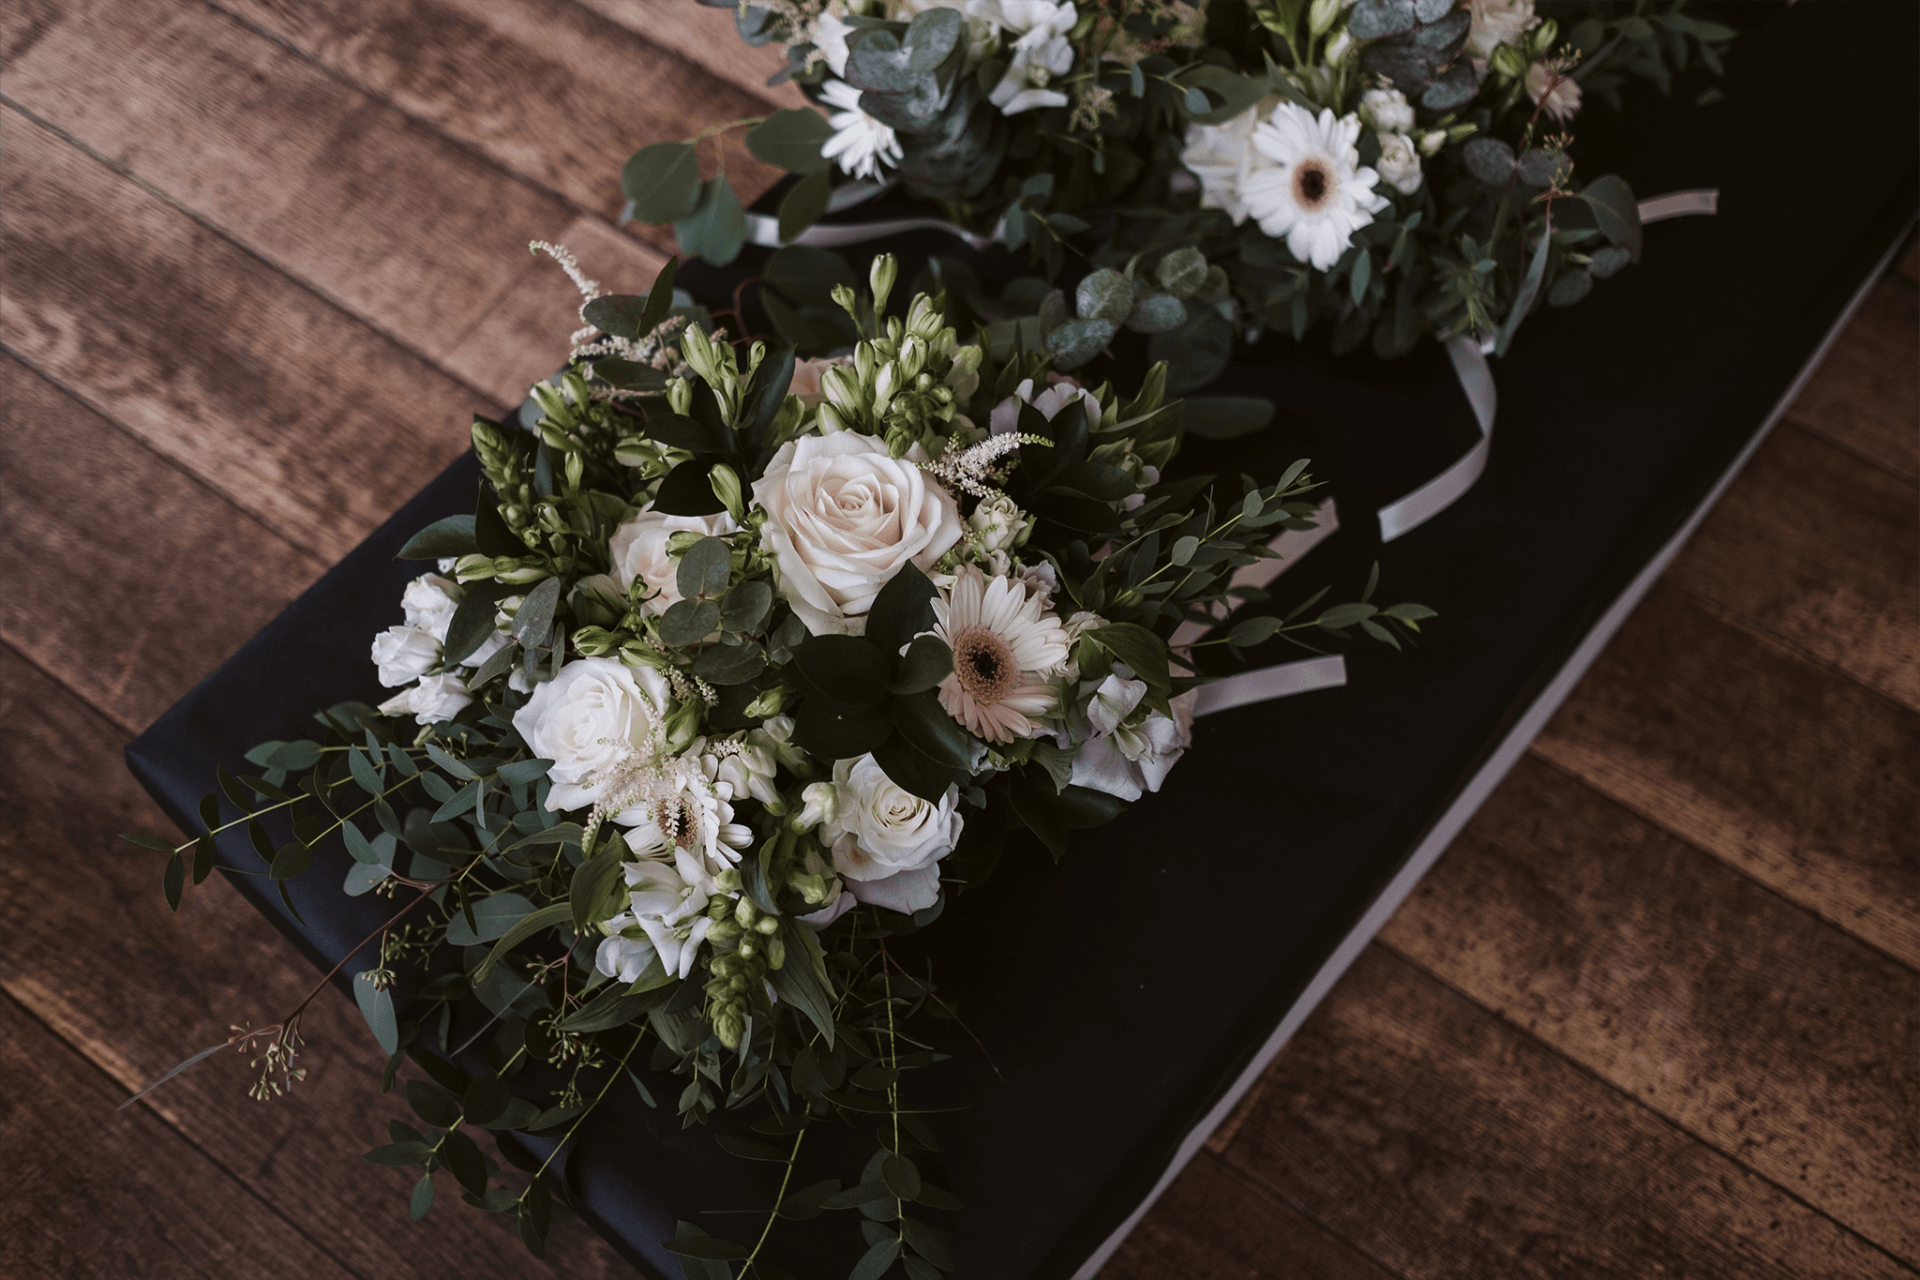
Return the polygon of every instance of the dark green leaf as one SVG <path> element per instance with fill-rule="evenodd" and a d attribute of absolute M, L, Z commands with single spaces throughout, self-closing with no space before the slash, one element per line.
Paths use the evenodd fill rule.
<path fill-rule="evenodd" d="M 639 150 L 624 165 L 621 178 L 623 192 L 633 205 L 632 216 L 639 221 L 652 224 L 678 222 L 694 213 L 701 193 L 701 181 L 696 151 L 692 144 L 681 142 L 651 144 Z"/>
<path fill-rule="evenodd" d="M 744 209 L 730 182 L 722 174 L 702 184 L 698 203 L 691 213 L 675 223 L 676 236 L 681 252 L 700 257 L 715 266 L 726 266 L 737 258 L 744 244 L 745 224 Z"/>
<path fill-rule="evenodd" d="M 409 1081 L 406 1087 L 406 1097 L 409 1105 L 416 1115 L 428 1124 L 443 1128 L 453 1124 L 460 1118 L 459 1102 L 452 1094 L 438 1085 L 424 1081 Z"/>
<path fill-rule="evenodd" d="M 922 1184 L 918 1170 L 911 1160 L 899 1155 L 890 1155 L 881 1163 L 881 1176 L 896 1198 L 904 1200 L 913 1200 L 917 1198 Z"/>
<path fill-rule="evenodd" d="M 724 427 L 718 424 L 707 424 L 692 417 L 657 408 L 646 416 L 646 434 L 663 444 L 697 453 L 720 453 L 730 451 L 734 445 Z"/>
<path fill-rule="evenodd" d="M 833 161 L 821 155 L 821 147 L 833 134 L 833 129 L 824 116 L 809 107 L 777 110 L 745 135 L 746 147 L 755 158 L 792 173 L 804 175 L 830 173 Z"/>
<path fill-rule="evenodd" d="M 185 881 L 185 866 L 183 856 L 178 852 L 174 852 L 168 859 L 163 872 L 163 890 L 170 909 L 177 911 L 181 900 Z"/>
<path fill-rule="evenodd" d="M 505 1082 L 494 1071 L 487 1071 L 476 1077 L 466 1090 L 463 1099 L 463 1109 L 468 1123 L 485 1126 L 505 1112 L 512 1099 Z"/>
<path fill-rule="evenodd" d="M 1642 231 L 1636 201 L 1629 185 L 1617 175 L 1605 175 L 1589 184 L 1581 194 L 1593 210 L 1601 232 L 1615 245 L 1627 248 L 1634 262 L 1639 260 L 1642 244 Z"/>
<path fill-rule="evenodd" d="M 269 871 L 269 879 L 277 881 L 292 880 L 302 875 L 312 866 L 313 854 L 312 848 L 298 841 L 289 841 L 276 852 Z"/>
<path fill-rule="evenodd" d="M 719 624 L 720 608 L 717 602 L 710 600 L 683 599 L 672 604 L 661 617 L 659 625 L 661 639 L 670 645 L 687 646 L 698 644 L 713 633 Z"/>
<path fill-rule="evenodd" d="M 477 552 L 474 531 L 474 516 L 465 514 L 444 517 L 415 534 L 398 553 L 397 558 L 405 560 L 435 560 L 447 557 L 456 557 Z"/>
<path fill-rule="evenodd" d="M 511 635 L 526 648 L 538 648 L 546 645 L 551 632 L 554 614 L 558 606 L 563 583 L 559 577 L 550 577 L 543 580 L 528 593 L 516 612 Z"/>
<path fill-rule="evenodd" d="M 415 1140 L 393 1142 L 366 1152 L 362 1158 L 366 1162 L 385 1167 L 418 1167 L 424 1164 L 430 1153 L 430 1144 Z"/>
<path fill-rule="evenodd" d="M 441 1156 L 463 1188 L 475 1196 L 483 1195 L 487 1191 L 488 1179 L 485 1158 L 473 1140 L 463 1130 L 451 1130 L 442 1137 Z"/>
<path fill-rule="evenodd" d="M 937 763 L 961 770 L 969 769 L 973 756 L 973 740 L 941 703 L 932 688 L 917 693 L 895 697 L 890 704 L 893 725 L 905 738 Z"/>
<path fill-rule="evenodd" d="M 451 945 L 460 946 L 478 945 L 494 941 L 505 935 L 514 925 L 534 912 L 533 903 L 519 893 L 500 892 L 472 901 L 470 907 L 473 919 L 470 926 L 465 913 L 457 914 L 448 922 L 446 938 Z"/>
<path fill-rule="evenodd" d="M 695 676 L 712 684 L 722 686 L 743 684 L 759 676 L 766 667 L 765 652 L 758 643 L 748 642 L 740 644 L 716 644 L 704 648 L 696 658 L 692 669 Z"/>
<path fill-rule="evenodd" d="M 887 686 L 894 694 L 914 694 L 936 688 L 954 668 L 951 649 L 935 635 L 926 634 L 915 637 L 898 663 L 896 678 Z"/>
<path fill-rule="evenodd" d="M 449 664 L 457 664 L 473 653 L 489 637 L 496 632 L 497 600 L 489 593 L 470 589 L 461 599 L 449 624 L 443 647 L 443 658 Z"/>
<path fill-rule="evenodd" d="M 712 463 L 695 459 L 680 464 L 662 480 L 654 502 L 654 510 L 670 515 L 699 516 L 714 514 L 726 510 L 725 505 L 714 492 L 709 477 Z"/>
<path fill-rule="evenodd" d="M 616 845 L 581 864 L 573 873 L 569 896 L 572 917 L 577 929 L 584 931 L 600 917 L 597 913 L 603 898 L 608 897 L 620 879 L 622 846 Z"/>
<path fill-rule="evenodd" d="M 673 304 L 674 284 L 680 259 L 675 255 L 663 266 L 646 295 L 646 306 L 640 321 L 640 337 L 650 334 L 667 319 Z"/>
<path fill-rule="evenodd" d="M 778 235 L 783 242 L 792 242 L 828 212 L 833 185 L 831 169 L 822 169 L 800 179 L 782 198 L 776 211 Z"/>
<path fill-rule="evenodd" d="M 683 598 L 690 601 L 700 598 L 714 599 L 725 593 L 731 578 L 732 568 L 731 549 L 726 540 L 718 537 L 704 537 L 687 549 L 680 559 L 677 571 L 677 584 Z"/>
<path fill-rule="evenodd" d="M 901 1254 L 901 1245 L 898 1237 L 890 1237 L 873 1244 L 849 1273 L 848 1280 L 878 1280 Z"/>
<path fill-rule="evenodd" d="M 415 1185 L 410 1197 L 410 1215 L 413 1220 L 418 1221 L 424 1218 L 430 1210 L 433 1202 L 434 1190 L 432 1173 L 423 1174 Z"/>
<path fill-rule="evenodd" d="M 769 975 L 776 994 L 799 1009 L 821 1033 L 829 1050 L 834 1043 L 833 1002 L 831 985 L 826 974 L 824 959 L 813 931 L 783 915 L 780 928 L 788 953 L 786 964 Z"/>
<path fill-rule="evenodd" d="M 868 614 L 865 635 L 867 641 L 885 654 L 896 654 L 917 635 L 931 630 L 934 624 L 932 603 L 935 593 L 934 585 L 917 566 L 907 563 L 881 588 Z"/>

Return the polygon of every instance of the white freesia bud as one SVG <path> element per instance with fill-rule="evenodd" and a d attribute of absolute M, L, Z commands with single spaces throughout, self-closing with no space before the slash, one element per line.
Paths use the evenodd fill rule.
<path fill-rule="evenodd" d="M 1344 8 L 1342 0 L 1313 0 L 1308 15 L 1310 32 L 1316 38 L 1330 30 Z"/>
<path fill-rule="evenodd" d="M 473 701 L 463 681 L 455 675 L 442 674 L 423 677 L 419 683 L 381 704 L 378 709 L 384 715 L 413 714 L 418 724 L 424 725 L 450 720 Z"/>
<path fill-rule="evenodd" d="M 833 821 L 838 813 L 838 793 L 832 783 L 818 782 L 808 785 L 802 792 L 802 809 L 790 819 L 790 826 L 796 831 L 802 832 L 809 831 L 823 823 Z"/>
<path fill-rule="evenodd" d="M 1423 135 L 1419 141 L 1418 148 L 1423 157 L 1430 157 L 1436 154 L 1447 144 L 1448 134 L 1446 130 L 1434 130 Z"/>
<path fill-rule="evenodd" d="M 870 288 L 874 298 L 875 312 L 884 312 L 889 294 L 895 283 L 898 272 L 898 261 L 893 254 L 880 254 L 874 258 L 870 268 Z"/>
<path fill-rule="evenodd" d="M 678 376 L 668 381 L 667 394 L 670 409 L 675 413 L 684 416 L 690 414 L 692 402 L 692 386 L 689 380 Z"/>

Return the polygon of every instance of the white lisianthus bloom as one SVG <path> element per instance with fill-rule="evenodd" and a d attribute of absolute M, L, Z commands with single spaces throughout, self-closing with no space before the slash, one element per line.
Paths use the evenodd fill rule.
<path fill-rule="evenodd" d="M 1400 193 L 1410 195 L 1419 189 L 1423 180 L 1422 165 L 1418 150 L 1407 134 L 1389 133 L 1379 135 L 1380 153 L 1378 168 L 1381 179 Z"/>
<path fill-rule="evenodd" d="M 1578 81 L 1562 70 L 1558 70 L 1544 59 L 1532 64 L 1526 73 L 1525 86 L 1531 99 L 1556 121 L 1571 120 L 1577 113 L 1581 104 L 1582 90 Z"/>
<path fill-rule="evenodd" d="M 444 643 L 448 627 L 457 608 L 463 590 L 455 582 L 438 574 L 431 573 L 422 575 L 409 582 L 403 592 L 402 603 L 406 617 L 406 625 L 429 632 L 435 640 Z"/>
<path fill-rule="evenodd" d="M 474 701 L 463 681 L 456 675 L 438 674 L 423 677 L 418 683 L 379 705 L 378 710 L 385 715 L 413 714 L 418 724 L 425 725 L 450 720 Z"/>
<path fill-rule="evenodd" d="M 1146 685 L 1121 666 L 1092 691 L 1085 713 L 1090 733 L 1075 755 L 1072 783 L 1110 794 L 1129 803 L 1138 800 L 1144 792 L 1157 792 L 1170 771 L 1190 745 L 1195 694 L 1184 694 L 1171 701 L 1172 717 L 1153 712 L 1128 725 L 1146 692 Z M 1058 743 L 1064 748 L 1074 745 L 1064 733 Z"/>
<path fill-rule="evenodd" d="M 1415 116 L 1413 108 L 1403 93 L 1395 88 L 1383 87 L 1369 90 L 1362 95 L 1358 110 L 1361 119 L 1378 134 L 1409 133 L 1415 126 Z"/>
<path fill-rule="evenodd" d="M 831 782 L 818 782 L 807 785 L 802 792 L 802 808 L 792 821 L 799 830 L 806 831 L 834 819 L 838 812 L 838 792 Z"/>
<path fill-rule="evenodd" d="M 1244 194 L 1245 182 L 1254 174 L 1274 167 L 1274 162 L 1253 145 L 1253 134 L 1264 113 L 1272 105 L 1271 101 L 1253 107 L 1221 125 L 1189 124 L 1180 160 L 1201 184 L 1201 206 L 1221 209 L 1239 226 L 1249 214 Z"/>
<path fill-rule="evenodd" d="M 441 646 L 439 641 L 432 633 L 414 626 L 394 626 L 387 629 L 374 638 L 370 655 L 377 667 L 380 683 L 386 687 L 396 687 L 408 684 L 422 676 L 438 661 Z"/>
<path fill-rule="evenodd" d="M 1373 169 L 1359 165 L 1356 145 L 1362 123 L 1356 114 L 1337 118 L 1329 108 L 1317 115 L 1290 102 L 1281 102 L 1254 132 L 1254 145 L 1276 165 L 1249 177 L 1243 188 L 1249 211 L 1268 236 L 1284 239 L 1294 257 L 1324 272 L 1334 266 L 1350 243 L 1354 233 L 1372 222 L 1374 214 L 1387 207 L 1388 199 L 1373 190 L 1379 177 Z"/>
<path fill-rule="evenodd" d="M 1064 35 L 1056 35 L 1041 42 L 1029 43 L 1030 36 L 1015 44 L 1007 70 L 989 94 L 989 99 L 1006 117 L 1041 108 L 1065 106 L 1069 100 L 1065 93 L 1047 86 L 1072 68 L 1074 51 Z"/>
<path fill-rule="evenodd" d="M 1484 76 L 1494 48 L 1503 43 L 1515 43 L 1536 22 L 1533 0 L 1466 0 L 1471 23 L 1464 47 L 1470 58 L 1477 76 Z"/>
<path fill-rule="evenodd" d="M 645 612 L 658 615 L 683 599 L 677 584 L 678 560 L 668 554 L 668 542 L 675 533 L 692 532 L 707 536 L 726 536 L 739 528 L 726 512 L 700 517 L 670 515 L 648 509 L 626 519 L 611 536 L 609 549 L 614 575 L 622 591 L 638 577 L 654 592 L 642 607 Z"/>
<path fill-rule="evenodd" d="M 1070 649 L 1060 620 L 1045 609 L 1046 596 L 1030 592 L 1024 582 L 1010 577 L 987 578 L 976 566 L 965 566 L 956 574 L 950 591 L 938 595 L 933 602 L 936 621 L 933 633 L 953 650 L 953 671 L 939 684 L 939 703 L 973 734 L 990 742 L 1006 743 L 1021 737 L 1036 737 L 1045 730 L 1035 720 L 1057 713 L 1058 697 L 1050 677 L 1066 662 Z"/>
<path fill-rule="evenodd" d="M 1100 421 L 1102 410 L 1098 396 L 1070 378 L 1060 377 L 1035 394 L 1033 378 L 1023 379 L 1014 389 L 1013 394 L 997 404 L 991 412 L 989 422 L 990 435 L 998 436 L 1017 431 L 1020 405 L 1031 404 L 1049 423 L 1067 406 L 1080 405 L 1088 413 L 1090 429 Z"/>
<path fill-rule="evenodd" d="M 831 846 L 834 865 L 857 900 L 908 913 L 932 906 L 939 896 L 937 862 L 955 847 L 963 827 L 957 787 L 950 787 L 939 804 L 933 804 L 897 786 L 870 754 L 857 759 L 836 761 L 832 778 L 837 799 L 834 816 L 823 823 L 819 834 Z"/>
<path fill-rule="evenodd" d="M 866 615 L 882 587 L 909 561 L 926 571 L 962 538 L 963 526 L 954 497 L 919 469 L 925 458 L 917 446 L 901 459 L 892 458 L 883 440 L 850 431 L 808 437 L 783 444 L 752 488 L 754 503 L 768 515 L 760 536 L 777 561 L 780 592 L 812 634 L 863 634 Z"/>
<path fill-rule="evenodd" d="M 607 793 L 605 785 L 626 763 L 655 754 L 671 695 L 666 677 L 651 667 L 632 668 L 612 658 L 580 658 L 564 665 L 556 677 L 535 687 L 530 701 L 513 715 L 513 725 L 536 757 L 553 760 L 547 809 L 558 812 L 589 807 Z"/>
<path fill-rule="evenodd" d="M 623 869 L 629 889 L 629 911 L 605 921 L 600 928 L 608 934 L 596 952 L 596 963 L 601 972 L 629 984 L 640 977 L 655 954 L 669 976 L 686 979 L 713 921 L 705 912 L 714 886 L 701 872 L 685 866 L 650 860 L 626 864 Z"/>
<path fill-rule="evenodd" d="M 835 133 L 821 145 L 821 156 L 838 163 L 843 171 L 856 178 L 879 180 L 886 166 L 898 164 L 903 155 L 895 130 L 860 109 L 861 92 L 843 80 L 834 79 L 822 87 L 821 98 L 833 110 L 828 119 Z"/>

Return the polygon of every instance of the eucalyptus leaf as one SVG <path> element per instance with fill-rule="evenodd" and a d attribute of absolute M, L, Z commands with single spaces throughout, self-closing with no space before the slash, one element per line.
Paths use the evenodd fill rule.
<path fill-rule="evenodd" d="M 632 216 L 639 221 L 652 224 L 678 222 L 694 213 L 701 194 L 701 181 L 696 151 L 692 143 L 664 142 L 643 147 L 626 162 L 621 177 L 623 192 L 632 205 Z"/>
<path fill-rule="evenodd" d="M 822 145 L 833 136 L 833 128 L 819 111 L 809 108 L 790 108 L 776 111 L 745 134 L 745 144 L 752 155 L 763 162 L 796 174 L 807 175 L 826 173 L 831 170 L 832 160 L 820 154 Z"/>

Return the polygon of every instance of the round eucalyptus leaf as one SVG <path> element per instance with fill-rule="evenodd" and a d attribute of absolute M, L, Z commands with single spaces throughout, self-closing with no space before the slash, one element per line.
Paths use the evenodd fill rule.
<path fill-rule="evenodd" d="M 1047 334 L 1047 347 L 1056 369 L 1070 370 L 1088 362 L 1101 352 L 1111 340 L 1116 331 L 1115 323 L 1102 319 L 1082 319 L 1069 322 Z"/>
<path fill-rule="evenodd" d="M 1469 172 L 1474 178 L 1489 185 L 1502 185 L 1511 178 L 1516 163 L 1513 149 L 1505 142 L 1496 138 L 1476 137 L 1467 141 L 1461 148 L 1461 158 Z"/>
<path fill-rule="evenodd" d="M 1092 273 L 1081 281 L 1076 290 L 1076 310 L 1081 319 L 1108 321 L 1117 324 L 1127 319 L 1134 307 L 1134 290 L 1127 278 L 1119 272 L 1110 268 L 1103 268 Z"/>
<path fill-rule="evenodd" d="M 1162 289 L 1176 298 L 1182 299 L 1192 296 L 1202 288 L 1208 277 L 1208 264 L 1203 254 L 1190 246 L 1172 251 L 1163 257 L 1156 268 L 1155 275 Z"/>
<path fill-rule="evenodd" d="M 700 200 L 702 184 L 695 149 L 692 144 L 668 142 L 650 145 L 639 150 L 627 162 L 622 171 L 622 189 L 633 206 L 632 216 L 635 220 L 652 224 L 678 222 L 692 215 Z"/>
<path fill-rule="evenodd" d="M 1154 293 L 1139 296 L 1125 326 L 1136 333 L 1153 334 L 1170 331 L 1185 323 L 1187 316 L 1185 304 L 1176 297 L 1166 293 Z"/>

